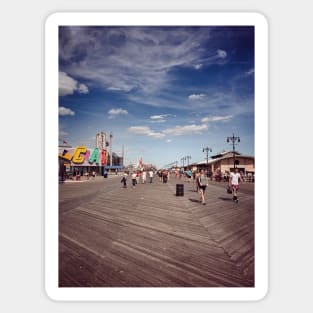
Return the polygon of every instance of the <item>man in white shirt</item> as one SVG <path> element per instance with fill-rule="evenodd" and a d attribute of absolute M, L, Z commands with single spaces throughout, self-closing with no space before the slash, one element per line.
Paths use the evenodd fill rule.
<path fill-rule="evenodd" d="M 233 201 L 237 203 L 238 203 L 238 199 L 237 194 L 239 187 L 239 181 L 243 182 L 243 181 L 239 172 L 238 173 L 238 168 L 235 168 L 235 172 L 231 172 L 230 175 L 229 182 L 229 186 L 233 187 L 232 188 L 233 194 Z"/>
<path fill-rule="evenodd" d="M 153 172 L 151 169 L 149 172 L 150 183 L 152 183 L 153 176 Z"/>
<path fill-rule="evenodd" d="M 131 178 L 132 176 L 132 188 L 136 188 L 135 187 L 137 183 L 137 178 L 136 180 L 137 176 L 136 172 L 133 172 Z"/>

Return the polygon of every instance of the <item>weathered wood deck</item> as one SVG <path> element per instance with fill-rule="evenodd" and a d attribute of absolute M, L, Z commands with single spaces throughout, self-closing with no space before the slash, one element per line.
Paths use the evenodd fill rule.
<path fill-rule="evenodd" d="M 254 199 L 253 192 L 247 193 L 239 192 L 239 204 L 233 203 L 224 187 L 226 183 L 212 184 L 206 190 L 207 205 L 201 205 L 193 183 L 184 182 L 185 197 L 175 197 L 176 183 L 182 183 L 174 178 L 164 185 L 155 177 L 153 184 L 140 184 L 133 190 L 128 183 L 128 189 L 121 188 L 119 176 L 105 180 L 101 179 L 83 183 L 60 185 L 59 232 L 59 287 L 66 287 L 230 287 L 254 287 Z"/>

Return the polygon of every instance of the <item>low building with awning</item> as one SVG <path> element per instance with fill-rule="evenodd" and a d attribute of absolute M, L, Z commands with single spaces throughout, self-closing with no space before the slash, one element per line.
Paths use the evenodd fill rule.
<path fill-rule="evenodd" d="M 235 152 L 231 151 L 227 151 L 211 156 L 211 159 L 200 162 L 196 163 L 197 169 L 209 169 L 210 172 L 214 173 L 219 170 L 223 174 L 233 172 L 235 167 L 242 173 L 246 175 L 250 174 L 254 174 L 255 168 L 255 160 L 254 156 L 246 155 L 240 153 L 236 151 Z"/>

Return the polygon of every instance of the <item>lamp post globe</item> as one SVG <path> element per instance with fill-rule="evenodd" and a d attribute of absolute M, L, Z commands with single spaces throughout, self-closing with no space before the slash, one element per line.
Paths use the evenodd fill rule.
<path fill-rule="evenodd" d="M 207 178 L 209 175 L 208 160 L 208 153 L 213 151 L 212 150 L 212 149 L 208 147 L 204 147 L 206 148 L 203 148 L 203 152 L 206 152 L 206 159 L 207 167 L 206 165 L 207 173 Z"/>
<path fill-rule="evenodd" d="M 234 172 L 236 167 L 235 151 L 235 146 L 237 141 L 238 143 L 240 142 L 240 138 L 239 136 L 235 136 L 233 132 L 233 135 L 229 137 L 227 137 L 227 143 L 229 143 L 231 141 L 233 147 L 233 151 L 234 165 Z"/>

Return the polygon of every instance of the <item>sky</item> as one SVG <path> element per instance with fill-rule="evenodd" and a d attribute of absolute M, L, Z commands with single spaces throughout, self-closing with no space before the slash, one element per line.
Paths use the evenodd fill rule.
<path fill-rule="evenodd" d="M 184 164 L 206 160 L 207 155 L 203 148 L 211 148 L 208 157 L 221 152 L 232 150 L 232 144 L 227 142 L 226 138 L 234 135 L 240 137 L 236 150 L 243 154 L 254 156 L 254 27 L 245 26 L 187 27 L 146 26 L 142 27 L 74 26 L 61 26 L 59 30 L 59 144 L 65 141 L 73 146 L 84 145 L 91 149 L 95 147 L 96 133 L 103 132 L 113 135 L 112 150 L 121 156 L 124 145 L 124 165 L 137 164 L 140 157 L 144 163 L 155 165 L 160 168 L 177 161 L 178 166 L 182 164 L 182 158 L 189 156 L 189 160 L 184 159 Z"/>

